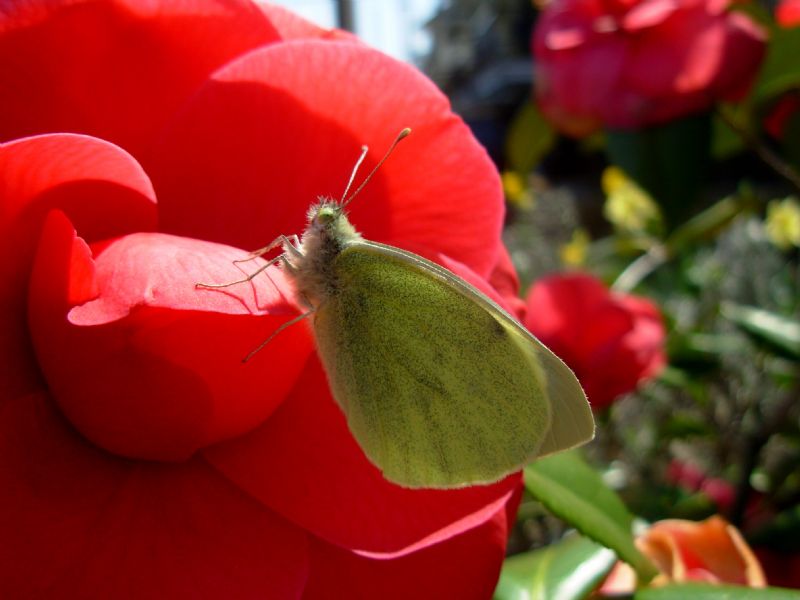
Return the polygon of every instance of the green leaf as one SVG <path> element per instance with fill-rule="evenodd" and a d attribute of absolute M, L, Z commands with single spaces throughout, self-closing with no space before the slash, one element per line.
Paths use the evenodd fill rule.
<path fill-rule="evenodd" d="M 755 203 L 755 199 L 752 193 L 746 189 L 742 189 L 737 194 L 726 197 L 694 216 L 674 231 L 665 244 L 671 257 L 686 249 L 688 245 L 713 238 L 730 224 L 733 220 L 744 212 L 752 209 Z"/>
<path fill-rule="evenodd" d="M 754 87 L 753 98 L 759 103 L 770 99 L 792 88 L 800 86 L 800 64 L 796 59 L 800 52 L 800 28 L 775 28 L 771 33 L 771 37 L 766 57 L 759 73 L 759 77 Z"/>
<path fill-rule="evenodd" d="M 556 138 L 555 131 L 533 102 L 528 102 L 521 107 L 511 122 L 506 139 L 505 150 L 508 166 L 519 173 L 526 174 L 532 171 L 552 147 Z"/>
<path fill-rule="evenodd" d="M 767 546 L 774 550 L 787 553 L 793 553 L 800 552 L 800 506 L 795 506 L 778 514 L 771 520 L 748 535 L 748 540 L 751 544 Z"/>
<path fill-rule="evenodd" d="M 649 581 L 657 572 L 654 566 L 635 546 L 632 533 L 633 516 L 627 509 L 615 492 L 606 486 L 601 478 L 575 451 L 561 453 L 538 460 L 524 469 L 524 479 L 526 488 L 555 515 L 572 525 L 584 535 L 610 549 L 636 570 L 641 582 Z"/>
<path fill-rule="evenodd" d="M 634 600 L 800 600 L 800 591 L 781 588 L 752 588 L 741 586 L 721 586 L 706 584 L 672 584 L 661 587 L 642 589 L 635 594 Z"/>
<path fill-rule="evenodd" d="M 570 534 L 560 541 L 544 548 L 510 557 L 504 563 L 494 596 L 495 600 L 578 600 L 584 598 L 597 587 L 616 562 L 616 556 L 612 551 L 578 534 Z"/>
<path fill-rule="evenodd" d="M 792 319 L 763 309 L 726 302 L 721 307 L 723 316 L 732 321 L 750 333 L 769 342 L 796 357 L 800 357 L 800 320 Z"/>
<path fill-rule="evenodd" d="M 712 137 L 711 154 L 717 160 L 725 160 L 747 149 L 747 145 L 740 134 L 732 129 L 730 125 L 721 118 L 718 113 L 715 113 L 712 119 Z M 734 106 L 729 109 L 727 114 L 736 120 L 737 124 L 746 131 L 750 129 L 750 125 L 748 121 L 748 115 L 744 106 Z"/>
<path fill-rule="evenodd" d="M 741 334 L 736 335 L 726 334 L 717 334 L 694 332 L 688 332 L 682 339 L 681 352 L 691 355 L 701 356 L 705 356 L 716 359 L 721 355 L 735 351 L 740 348 L 742 343 Z"/>

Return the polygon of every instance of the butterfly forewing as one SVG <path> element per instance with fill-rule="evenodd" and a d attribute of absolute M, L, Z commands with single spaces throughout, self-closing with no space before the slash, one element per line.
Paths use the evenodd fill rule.
<path fill-rule="evenodd" d="M 364 241 L 347 245 L 334 262 L 337 290 L 316 310 L 313 327 L 335 398 L 344 409 L 350 429 L 370 460 L 380 468 L 387 479 L 408 487 L 453 487 L 494 481 L 517 469 L 537 455 L 550 430 L 551 416 L 547 380 L 528 334 L 476 290 L 461 280 L 458 286 L 441 274 L 453 275 L 415 255 Z"/>

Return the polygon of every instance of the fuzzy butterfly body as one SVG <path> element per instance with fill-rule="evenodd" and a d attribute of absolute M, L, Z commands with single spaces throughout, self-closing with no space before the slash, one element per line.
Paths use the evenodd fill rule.
<path fill-rule="evenodd" d="M 308 224 L 297 246 L 285 239 L 283 260 L 300 296 L 311 310 L 311 325 L 332 392 L 361 448 L 387 479 L 405 487 L 451 488 L 497 481 L 537 457 L 583 444 L 593 436 L 594 425 L 589 406 L 576 378 L 566 365 L 493 301 L 455 274 L 417 255 L 398 248 L 365 240 L 348 221 L 343 203 L 325 199 L 309 210 Z"/>

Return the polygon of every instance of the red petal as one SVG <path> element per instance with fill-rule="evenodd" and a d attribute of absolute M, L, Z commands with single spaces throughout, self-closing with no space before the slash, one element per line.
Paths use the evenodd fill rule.
<path fill-rule="evenodd" d="M 217 74 L 197 96 L 168 135 L 159 154 L 159 167 L 153 178 L 159 191 L 161 224 L 165 231 L 228 243 L 245 248 L 259 247 L 279 234 L 300 233 L 307 208 L 320 195 L 340 196 L 363 143 L 372 148 L 360 175 L 367 173 L 403 126 L 414 130 L 352 203 L 353 223 L 366 237 L 400 246 L 413 242 L 455 258 L 485 277 L 496 263 L 504 208 L 498 176 L 489 158 L 460 119 L 451 112 L 447 98 L 415 69 L 368 48 L 344 42 L 299 41 L 273 45 L 252 53 Z"/>
<path fill-rule="evenodd" d="M 679 9 L 658 25 L 638 34 L 626 58 L 626 71 L 619 91 L 628 98 L 620 106 L 629 112 L 627 124 L 620 119 L 619 125 L 627 126 L 664 121 L 708 108 L 715 100 L 733 97 L 747 90 L 763 57 L 764 47 L 764 32 L 747 16 L 734 12 L 717 11 L 709 2 L 700 2 Z"/>
<path fill-rule="evenodd" d="M 244 0 L 183 0 L 179 2 L 141 2 L 134 0 L 117 0 L 102 2 L 20 0 L 0 13 L 0 54 L 3 58 L 3 67 L 0 71 L 0 89 L 14 92 L 0 94 L 0 111 L 4 116 L 0 130 L 0 140 L 51 131 L 83 132 L 110 140 L 124 147 L 142 160 L 158 132 L 192 92 L 217 68 L 250 49 L 278 40 L 278 35 L 255 4 Z"/>
<path fill-rule="evenodd" d="M 600 119 L 609 105 L 617 101 L 616 88 L 623 71 L 629 41 L 616 32 L 598 33 L 596 26 L 599 19 L 610 19 L 605 7 L 581 0 L 573 2 L 551 2 L 542 13 L 534 31 L 533 44 L 537 98 L 543 110 L 556 126 L 567 134 L 579 137 L 589 134 L 600 126 Z M 560 43 L 556 46 L 552 45 L 554 40 Z"/>
<path fill-rule="evenodd" d="M 497 484 L 453 490 L 411 490 L 389 483 L 366 458 L 349 431 L 342 413 L 329 393 L 326 379 L 318 360 L 313 357 L 292 395 L 262 427 L 252 433 L 205 451 L 206 457 L 240 487 L 294 522 L 325 540 L 342 547 L 376 553 L 406 554 L 461 533 L 486 521 L 505 503 L 519 482 L 519 475 L 510 476 Z"/>
<path fill-rule="evenodd" d="M 781 0 L 775 9 L 775 17 L 778 24 L 783 27 L 788 28 L 797 26 L 800 22 L 800 1 L 796 0 Z"/>
<path fill-rule="evenodd" d="M 31 330 L 42 371 L 59 404 L 74 425 L 96 444 L 121 455 L 162 460 L 183 460 L 199 448 L 246 431 L 260 424 L 284 399 L 312 349 L 307 329 L 300 324 L 281 333 L 279 343 L 269 344 L 253 361 L 243 366 L 241 359 L 295 312 L 277 292 L 276 285 L 265 276 L 229 290 L 195 290 L 196 281 L 229 281 L 242 275 L 229 261 L 242 254 L 211 244 L 159 234 L 134 234 L 111 244 L 92 266 L 88 250 L 65 219 L 54 214 L 46 227 L 32 279 L 30 312 Z M 99 289 L 100 298 L 74 309 L 66 321 L 72 300 L 86 301 L 73 291 Z"/>
<path fill-rule="evenodd" d="M 306 535 L 237 490 L 200 460 L 173 466 L 166 466 L 117 460 L 89 445 L 65 424 L 46 397 L 31 395 L 0 403 L 0 546 L 0 588 L 6 598 L 223 598 L 298 597 L 307 577 Z"/>
<path fill-rule="evenodd" d="M 663 346 L 665 335 L 664 325 L 657 307 L 647 299 L 612 293 L 597 278 L 582 274 L 558 274 L 538 280 L 529 293 L 526 326 L 574 370 L 595 410 L 605 407 L 620 395 L 634 390 L 639 382 L 656 374 L 666 362 Z"/>
<path fill-rule="evenodd" d="M 0 317 L 3 334 L 0 338 L 0 377 L 6 393 L 15 395 L 38 388 L 38 374 L 33 370 L 34 360 L 31 355 L 25 316 L 28 279 L 35 247 L 44 216 L 48 210 L 57 207 L 67 212 L 89 240 L 97 240 L 131 231 L 153 229 L 156 219 L 154 192 L 147 177 L 132 157 L 109 143 L 83 136 L 59 134 L 23 139 L 0 146 L 0 253 L 6 258 L 0 267 L 0 274 L 3 284 L 0 294 Z"/>
<path fill-rule="evenodd" d="M 759 68 L 766 53 L 768 33 L 758 24 L 742 12 L 733 10 L 727 15 L 726 24 L 727 32 L 725 44 L 725 65 L 717 74 L 714 83 L 715 90 L 722 100 L 737 101 L 742 99 L 748 92 L 755 78 L 758 74 Z"/>
<path fill-rule="evenodd" d="M 539 279 L 528 292 L 526 327 L 565 361 L 574 362 L 579 356 L 575 351 L 574 342 L 582 336 L 589 317 L 594 311 L 597 304 L 606 302 L 608 298 L 608 291 L 600 281 L 589 275 L 576 273 L 565 275 L 558 274 Z"/>
<path fill-rule="evenodd" d="M 657 26 L 660 24 L 679 8 L 678 3 L 673 0 L 647 0 L 634 5 L 621 19 L 622 25 L 627 32 L 636 32 Z M 641 35 L 647 35 L 646 31 Z"/>
<path fill-rule="evenodd" d="M 642 369 L 640 379 L 655 377 L 667 363 L 667 359 L 664 349 L 666 330 L 662 316 L 657 306 L 647 299 L 633 296 L 624 296 L 617 299 L 620 304 L 630 311 L 634 319 L 634 331 L 627 336 L 626 344 L 636 352 L 638 364 L 642 365 Z"/>
<path fill-rule="evenodd" d="M 508 526 L 504 507 L 489 520 L 473 529 L 435 545 L 402 557 L 385 560 L 364 557 L 342 548 L 315 539 L 311 546 L 311 575 L 303 600 L 365 599 L 378 598 L 387 600 L 417 598 L 490 598 L 495 587 L 504 555 Z"/>
<path fill-rule="evenodd" d="M 299 39 L 340 39 L 360 43 L 359 38 L 349 32 L 338 29 L 325 29 L 316 25 L 281 6 L 259 2 L 258 5 L 267 17 L 272 25 L 284 40 Z"/>
<path fill-rule="evenodd" d="M 709 14 L 700 4 L 690 8 L 675 12 L 663 23 L 636 40 L 635 49 L 627 56 L 626 84 L 631 86 L 634 92 L 666 103 L 675 94 L 680 99 L 691 93 L 701 91 L 710 92 L 709 87 L 715 74 L 721 67 L 723 60 L 725 27 L 724 21 L 717 16 Z M 712 102 L 709 94 L 705 102 Z"/>
<path fill-rule="evenodd" d="M 514 266 L 506 247 L 502 245 L 498 261 L 490 276 L 489 281 L 490 285 L 502 296 L 506 305 L 510 308 L 509 312 L 522 322 L 527 308 L 525 302 L 520 296 L 520 283 Z"/>

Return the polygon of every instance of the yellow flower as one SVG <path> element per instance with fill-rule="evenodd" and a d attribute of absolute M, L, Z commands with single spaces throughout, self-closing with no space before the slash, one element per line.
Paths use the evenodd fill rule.
<path fill-rule="evenodd" d="M 607 197 L 604 207 L 604 215 L 616 229 L 629 233 L 644 233 L 656 229 L 660 226 L 661 218 L 658 206 L 648 193 L 640 187 L 632 180 L 618 167 L 610 166 L 604 170 L 601 181 L 603 189 Z"/>
<path fill-rule="evenodd" d="M 780 201 L 774 200 L 768 204 L 765 225 L 767 235 L 772 242 L 782 250 L 787 250 L 793 246 L 800 247 L 800 204 L 793 196 Z"/>
<path fill-rule="evenodd" d="M 586 260 L 591 239 L 585 229 L 579 228 L 574 231 L 571 240 L 560 248 L 560 257 L 563 264 L 569 267 L 578 267 L 584 265 Z"/>
<path fill-rule="evenodd" d="M 505 196 L 509 203 L 521 209 L 530 209 L 533 205 L 533 195 L 524 178 L 517 171 L 505 171 L 501 174 L 501 178 Z"/>

